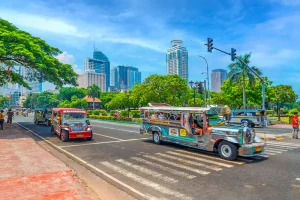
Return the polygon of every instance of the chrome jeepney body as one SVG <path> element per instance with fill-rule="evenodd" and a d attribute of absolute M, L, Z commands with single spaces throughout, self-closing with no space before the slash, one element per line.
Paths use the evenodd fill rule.
<path fill-rule="evenodd" d="M 165 106 L 163 107 L 142 107 L 141 109 L 144 113 L 143 122 L 141 126 L 140 133 L 153 138 L 154 143 L 169 142 L 208 151 L 216 151 L 225 159 L 232 160 L 236 158 L 236 156 L 243 156 L 247 157 L 252 156 L 256 156 L 264 153 L 265 143 L 260 138 L 255 135 L 255 130 L 248 127 L 234 126 L 225 126 L 224 123 L 214 123 L 214 125 L 210 125 L 208 121 L 209 119 L 209 113 L 213 113 L 210 108 L 180 107 Z M 155 113 L 159 113 L 159 115 L 155 117 Z M 198 128 L 194 123 L 198 123 Z M 202 117 L 202 124 L 200 123 Z M 231 153 L 225 153 L 231 151 Z"/>

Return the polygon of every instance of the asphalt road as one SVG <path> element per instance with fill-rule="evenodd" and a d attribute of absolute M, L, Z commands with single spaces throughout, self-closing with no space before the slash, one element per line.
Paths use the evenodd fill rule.
<path fill-rule="evenodd" d="M 32 116 L 26 117 L 16 116 L 14 120 L 72 154 L 80 158 L 95 167 L 109 174 L 114 180 L 130 187 L 146 199 L 178 199 L 187 200 L 194 199 L 209 200 L 213 199 L 232 200 L 239 199 L 248 200 L 259 199 L 286 200 L 284 199 L 296 200 L 300 200 L 300 140 L 286 139 L 282 141 L 269 141 L 267 144 L 267 150 L 266 155 L 250 159 L 240 158 L 232 162 L 220 159 L 218 155 L 166 143 L 162 145 L 154 145 L 151 140 L 139 134 L 139 126 L 131 125 L 122 125 L 114 123 L 107 123 L 96 121 L 91 121 L 93 127 L 94 137 L 93 141 L 88 141 L 84 139 L 74 140 L 64 143 L 60 141 L 58 137 L 50 132 L 50 128 L 43 125 L 37 125 L 33 124 Z"/>

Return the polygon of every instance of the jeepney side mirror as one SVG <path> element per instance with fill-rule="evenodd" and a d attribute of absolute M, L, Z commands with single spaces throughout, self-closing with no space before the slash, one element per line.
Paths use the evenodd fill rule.
<path fill-rule="evenodd" d="M 86 120 L 87 125 L 90 125 L 90 121 L 88 120 Z"/>

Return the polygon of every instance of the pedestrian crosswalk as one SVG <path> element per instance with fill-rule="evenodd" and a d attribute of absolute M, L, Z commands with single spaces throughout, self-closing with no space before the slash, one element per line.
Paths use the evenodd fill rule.
<path fill-rule="evenodd" d="M 263 156 L 262 154 L 262 157 L 266 157 L 273 156 L 277 154 L 281 154 L 295 149 L 300 148 L 300 144 L 286 142 L 268 141 L 266 143 L 265 152 Z"/>
<path fill-rule="evenodd" d="M 101 162 L 101 165 L 105 166 L 110 173 L 123 181 L 139 190 L 143 190 L 144 198 L 148 200 L 164 199 L 162 200 L 172 199 L 191 200 L 196 198 L 189 196 L 188 192 L 185 193 L 181 190 L 177 190 L 187 183 L 193 183 L 193 180 L 197 180 L 205 176 L 209 176 L 214 173 L 219 173 L 223 170 L 230 170 L 234 168 L 255 161 L 251 158 L 239 158 L 234 161 L 228 161 L 221 158 L 216 154 L 210 153 L 201 153 L 197 151 L 193 151 L 178 149 L 163 152 L 150 154 L 144 153 L 124 159 L 119 159 Z M 281 155 L 289 151 L 300 148 L 300 144 L 282 142 L 268 141 L 266 145 L 266 153 L 262 156 L 267 157 L 279 154 Z M 265 160 L 261 156 L 259 160 Z"/>

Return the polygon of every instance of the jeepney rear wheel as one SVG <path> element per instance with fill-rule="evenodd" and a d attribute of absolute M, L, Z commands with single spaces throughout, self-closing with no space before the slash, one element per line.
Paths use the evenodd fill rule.
<path fill-rule="evenodd" d="M 65 130 L 62 130 L 61 134 L 60 135 L 62 142 L 67 142 L 69 138 L 69 132 Z"/>
<path fill-rule="evenodd" d="M 90 141 L 93 139 L 93 133 L 91 131 L 91 137 L 88 137 L 87 140 Z"/>
<path fill-rule="evenodd" d="M 229 142 L 226 141 L 222 141 L 218 146 L 218 152 L 221 158 L 228 160 L 235 160 L 237 156 L 237 147 L 233 144 Z"/>
<path fill-rule="evenodd" d="M 158 132 L 153 132 L 153 142 L 156 144 L 161 144 L 161 140 L 160 136 Z"/>

